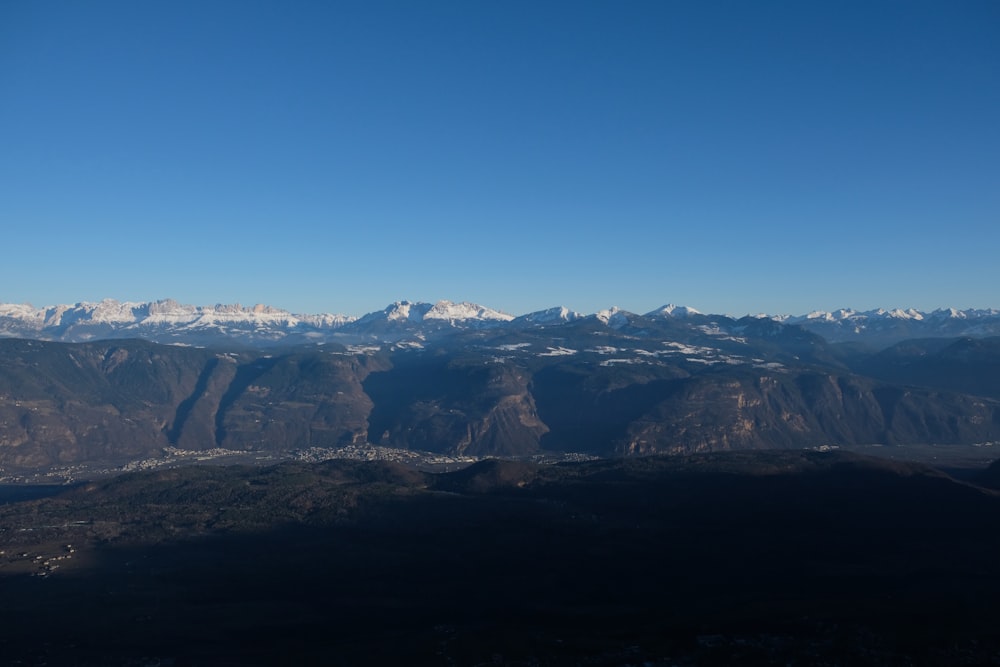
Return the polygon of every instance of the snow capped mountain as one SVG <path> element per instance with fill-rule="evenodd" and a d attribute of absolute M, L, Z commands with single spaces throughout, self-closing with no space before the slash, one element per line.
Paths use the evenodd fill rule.
<path fill-rule="evenodd" d="M 815 322 L 865 322 L 902 320 L 915 321 L 969 320 L 987 318 L 994 318 L 1000 316 L 1000 311 L 993 309 L 976 309 L 960 310 L 952 308 L 940 309 L 929 312 L 923 312 L 912 308 L 906 309 L 876 309 L 865 311 L 861 311 L 845 308 L 830 312 L 824 311 L 814 311 L 802 316 L 775 316 L 771 319 L 792 323 Z"/>
<path fill-rule="evenodd" d="M 27 305 L 0 304 L 0 335 L 67 341 L 82 341 L 103 338 L 144 338 L 161 342 L 203 343 L 213 338 L 225 337 L 252 343 L 282 340 L 291 334 L 318 335 L 337 329 L 354 319 L 346 316 L 330 314 L 312 315 L 295 315 L 286 311 L 263 305 L 244 307 L 240 305 L 190 306 L 169 299 L 146 303 L 124 302 L 108 299 L 97 303 L 81 302 L 71 306 L 66 305 L 38 308 Z"/>
<path fill-rule="evenodd" d="M 629 315 L 633 315 L 632 314 L 620 309 L 616 305 L 611 308 L 599 311 L 593 316 L 611 328 L 615 329 L 619 329 L 629 324 Z"/>
<path fill-rule="evenodd" d="M 562 306 L 555 307 L 522 315 L 514 319 L 519 323 L 531 325 L 547 325 L 564 323 L 574 321 L 585 316 Z"/>
<path fill-rule="evenodd" d="M 357 325 L 364 325 L 376 322 L 420 322 L 433 304 L 421 303 L 414 304 L 408 301 L 398 301 L 381 310 L 369 313 L 356 320 Z"/>
<path fill-rule="evenodd" d="M 496 321 L 505 322 L 513 320 L 515 316 L 469 302 L 453 303 L 442 299 L 433 305 L 424 316 L 425 319 L 435 319 L 446 320 L 450 322 L 457 322 L 473 320 L 484 321 Z"/>
<path fill-rule="evenodd" d="M 391 304 L 382 310 L 367 314 L 356 321 L 357 328 L 378 323 L 418 323 L 428 321 L 433 321 L 454 326 L 478 322 L 506 322 L 514 319 L 514 316 L 476 304 L 466 302 L 454 303 L 444 299 L 433 304 L 420 302 L 399 301 Z"/>
<path fill-rule="evenodd" d="M 992 309 L 976 310 L 939 309 L 928 313 L 913 309 L 879 309 L 864 311 L 842 309 L 832 312 L 816 311 L 803 316 L 773 318 L 787 324 L 797 324 L 833 342 L 859 341 L 878 346 L 885 346 L 909 338 L 921 338 L 966 336 L 979 337 L 1000 335 L 1000 311 Z"/>
<path fill-rule="evenodd" d="M 849 309 L 841 309 L 833 312 L 819 311 L 813 311 L 803 316 L 782 316 L 779 318 L 774 318 L 782 321 L 792 322 L 809 321 L 828 321 L 826 322 L 840 321 L 854 315 L 856 312 Z"/>
<path fill-rule="evenodd" d="M 672 304 L 668 304 L 646 314 L 645 317 L 660 318 L 668 317 L 683 318 L 695 315 L 701 315 L 701 312 L 692 308 L 684 306 L 679 306 Z"/>
<path fill-rule="evenodd" d="M 906 320 L 910 319 L 917 320 L 924 320 L 924 315 L 912 308 L 906 310 L 898 309 L 894 309 L 886 313 L 889 317 Z"/>
<path fill-rule="evenodd" d="M 374 343 L 422 340 L 429 336 L 442 336 L 464 331 L 487 331 L 508 328 L 555 327 L 589 317 L 613 329 L 620 329 L 639 319 L 673 327 L 697 327 L 713 317 L 728 321 L 729 317 L 704 315 L 693 308 L 668 304 L 641 316 L 613 307 L 587 316 L 560 306 L 516 317 L 478 304 L 443 300 L 435 303 L 400 301 L 358 318 L 333 314 L 303 315 L 260 304 L 248 308 L 239 304 L 204 306 L 185 305 L 170 299 L 148 302 L 124 302 L 109 300 L 37 308 L 27 304 L 0 304 L 0 336 L 71 342 L 104 339 L 139 338 L 160 342 L 210 346 L 228 341 L 253 346 L 283 344 L 338 342 L 346 344 L 363 341 Z M 761 316 L 780 326 L 797 325 L 832 342 L 857 341 L 873 347 L 884 347 L 909 338 L 983 337 L 1000 335 L 1000 309 L 940 309 L 929 313 L 913 309 L 878 309 L 863 311 L 844 308 L 832 312 L 816 311 L 800 316 Z"/>
<path fill-rule="evenodd" d="M 958 310 L 951 307 L 946 309 L 940 309 L 930 312 L 929 317 L 933 319 L 952 319 L 967 320 L 995 318 L 1000 317 L 1000 310 L 994 309 L 976 309 Z"/>
<path fill-rule="evenodd" d="M 29 305 L 0 304 L 0 317 L 18 318 L 28 322 L 37 322 L 46 327 L 70 326 L 74 324 L 143 326 L 163 324 L 193 326 L 229 323 L 279 324 L 285 326 L 303 325 L 337 327 L 354 319 L 346 316 L 329 314 L 315 315 L 294 315 L 288 312 L 259 304 L 249 309 L 238 304 L 228 305 L 220 304 L 208 307 L 183 305 L 171 299 L 145 303 L 123 302 L 108 299 L 97 303 L 83 302 L 70 306 L 63 305 L 37 309 Z"/>

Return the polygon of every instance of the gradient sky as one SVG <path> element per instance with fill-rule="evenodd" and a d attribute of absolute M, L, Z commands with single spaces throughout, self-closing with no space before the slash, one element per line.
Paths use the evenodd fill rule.
<path fill-rule="evenodd" d="M 894 307 L 1000 307 L 1000 2 L 769 2 L 537 2 L 472 0 L 411 2 L 103 1 L 6 0 L 0 4 L 0 301 L 44 305 L 110 298 L 141 301 L 170 297 L 189 304 L 265 303 L 297 312 L 363 314 L 400 299 L 472 301 L 517 314 L 561 304 L 587 313 L 614 305 L 641 313 L 671 301 L 715 313 L 802 313 L 815 309 Z"/>

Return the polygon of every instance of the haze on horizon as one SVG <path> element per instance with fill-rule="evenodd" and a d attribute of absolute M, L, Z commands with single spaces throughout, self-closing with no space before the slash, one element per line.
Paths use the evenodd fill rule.
<path fill-rule="evenodd" d="M 518 315 L 560 304 L 587 313 L 615 305 L 640 314 L 671 301 L 713 313 L 803 313 L 818 309 L 999 307 L 1000 261 L 1000 7 L 995 3 L 789 2 L 305 3 L 252 2 L 9 2 L 0 6 L 0 214 L 4 230 L 0 302 L 51 305 L 112 298 L 135 301 L 172 298 L 187 304 L 264 303 L 298 313 L 364 314 L 400 299 L 470 301 Z"/>

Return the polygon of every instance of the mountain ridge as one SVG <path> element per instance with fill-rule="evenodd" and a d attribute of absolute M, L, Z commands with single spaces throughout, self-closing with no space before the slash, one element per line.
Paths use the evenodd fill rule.
<path fill-rule="evenodd" d="M 561 305 L 517 316 L 474 303 L 441 300 L 434 303 L 401 301 L 358 317 L 334 313 L 299 314 L 267 305 L 217 304 L 213 306 L 184 305 L 172 299 L 144 302 L 106 300 L 37 308 L 29 304 L 0 304 L 0 336 L 69 342 L 137 337 L 157 342 L 202 345 L 229 338 L 252 346 L 330 341 L 339 338 L 393 342 L 412 334 L 440 335 L 452 330 L 563 325 L 592 318 L 611 328 L 621 328 L 633 320 L 677 321 L 693 326 L 742 321 L 753 318 L 802 327 L 832 343 L 857 342 L 884 348 L 909 338 L 954 337 L 983 337 L 1000 335 L 1000 309 L 950 308 L 926 312 L 913 309 L 892 309 L 815 311 L 802 315 L 758 315 L 741 318 L 718 314 L 705 314 L 691 307 L 668 304 L 642 314 L 613 307 L 585 315 Z"/>
<path fill-rule="evenodd" d="M 286 348 L 252 349 L 167 345 L 135 339 L 73 343 L 0 338 L 0 468 L 24 470 L 91 462 L 116 466 L 161 455 L 171 448 L 194 452 L 217 449 L 263 455 L 367 445 L 453 456 L 528 456 L 571 453 L 606 457 L 724 450 L 836 446 L 1000 443 L 1000 387 L 992 378 L 1000 360 L 1000 339 L 986 339 L 973 345 L 907 347 L 891 355 L 839 356 L 817 334 L 768 320 L 741 320 L 739 338 L 705 324 L 681 327 L 638 318 L 614 330 L 594 318 L 548 327 L 498 331 L 471 330 L 436 339 L 381 345 L 305 345 Z M 925 364 L 906 365 L 911 357 L 924 351 Z"/>

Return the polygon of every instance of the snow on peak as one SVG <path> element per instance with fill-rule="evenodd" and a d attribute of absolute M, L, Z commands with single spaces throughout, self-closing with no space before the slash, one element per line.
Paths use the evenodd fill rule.
<path fill-rule="evenodd" d="M 114 324 L 119 323 L 134 322 L 143 318 L 147 311 L 147 303 L 122 302 L 112 299 L 105 299 L 98 303 L 78 303 L 75 309 L 89 315 L 89 319 L 93 322 Z"/>
<path fill-rule="evenodd" d="M 0 306 L 0 315 L 14 316 L 24 320 L 33 321 L 44 327 L 92 326 L 105 325 L 130 329 L 136 327 L 165 326 L 212 327 L 223 323 L 228 324 L 259 326 L 294 327 L 302 324 L 330 328 L 344 324 L 352 319 L 342 315 L 294 315 L 286 311 L 261 304 L 249 308 L 236 304 L 217 304 L 213 306 L 199 306 L 183 305 L 170 298 L 152 302 L 122 302 L 112 299 L 106 299 L 99 302 L 81 302 L 71 306 L 67 305 L 50 306 L 42 309 L 35 309 L 29 306 Z"/>
<path fill-rule="evenodd" d="M 484 321 L 511 321 L 514 316 L 493 309 L 469 302 L 454 303 L 446 300 L 440 300 L 424 314 L 425 319 L 435 319 L 453 321 L 477 320 Z"/>
<path fill-rule="evenodd" d="M 909 337 L 980 336 L 995 335 L 1000 328 L 1000 320 L 995 319 L 999 312 L 992 310 L 960 310 L 953 308 L 942 309 L 926 312 L 911 308 L 905 309 L 899 308 L 889 309 L 879 308 L 865 311 L 842 309 L 829 313 L 821 311 L 804 316 L 789 318 L 785 321 L 803 326 L 823 336 L 832 342 L 867 338 L 886 344 L 899 341 Z"/>
<path fill-rule="evenodd" d="M 37 336 L 54 340 L 87 340 L 101 336 L 180 340 L 183 336 L 228 335 L 276 341 L 290 335 L 315 338 L 353 322 L 343 333 L 361 332 L 377 336 L 384 327 L 429 325 L 431 330 L 493 328 L 516 319 L 519 325 L 556 325 L 580 319 L 584 315 L 560 306 L 517 317 L 473 303 L 442 300 L 435 303 L 399 301 L 359 319 L 333 314 L 301 315 L 262 304 L 245 307 L 238 303 L 209 306 L 185 305 L 171 299 L 141 302 L 107 300 L 41 307 L 0 303 L 0 336 Z M 995 335 L 1000 328 L 1000 311 L 993 309 L 968 309 L 942 308 L 928 313 L 913 309 L 881 309 L 861 311 L 845 308 L 832 311 L 816 311 L 800 316 L 776 316 L 770 319 L 783 323 L 798 324 L 836 340 L 865 336 L 891 336 Z M 613 306 L 589 316 L 616 330 L 626 326 L 636 315 Z M 645 315 L 652 318 L 682 318 L 702 314 L 692 308 L 668 304 Z"/>
<path fill-rule="evenodd" d="M 599 311 L 594 316 L 608 326 L 615 329 L 623 327 L 629 323 L 627 311 L 624 311 L 615 306 L 611 308 Z"/>
<path fill-rule="evenodd" d="M 415 304 L 405 300 L 403 301 L 398 301 L 386 307 L 383 311 L 386 320 L 391 321 L 421 321 L 425 312 L 430 308 L 430 304 Z"/>
<path fill-rule="evenodd" d="M 887 313 L 888 316 L 896 319 L 911 320 L 923 320 L 923 314 L 912 308 L 905 310 L 897 308 Z"/>
<path fill-rule="evenodd" d="M 384 319 L 391 322 L 409 322 L 414 323 L 433 320 L 453 323 L 471 321 L 508 321 L 515 318 L 511 315 L 476 304 L 467 302 L 455 303 L 445 300 L 434 303 L 401 301 L 392 304 L 380 312 L 372 313 L 363 317 L 362 321 L 369 321 L 373 319 Z"/>
<path fill-rule="evenodd" d="M 682 318 L 694 315 L 699 315 L 703 313 L 692 308 L 685 306 L 679 306 L 671 303 L 663 306 L 646 314 L 647 317 L 673 317 Z"/>
<path fill-rule="evenodd" d="M 861 313 L 849 308 L 841 308 L 831 312 L 818 310 L 810 312 L 805 315 L 785 317 L 782 321 L 787 321 L 791 323 L 806 323 L 813 324 L 823 322 L 832 323 L 853 322 L 859 319 L 864 319 L 876 314 L 872 312 Z M 887 311 L 878 311 L 884 313 Z"/>
<path fill-rule="evenodd" d="M 959 319 L 968 319 L 969 315 L 967 312 L 952 308 L 945 309 L 940 309 L 933 311 L 930 315 L 938 318 Z"/>
<path fill-rule="evenodd" d="M 44 309 L 39 309 L 29 304 L 5 304 L 0 304 L 0 316 L 22 319 L 43 319 L 45 313 Z"/>
<path fill-rule="evenodd" d="M 581 319 L 582 315 L 563 306 L 555 307 L 522 315 L 517 319 L 535 324 L 547 324 L 567 322 Z"/>

